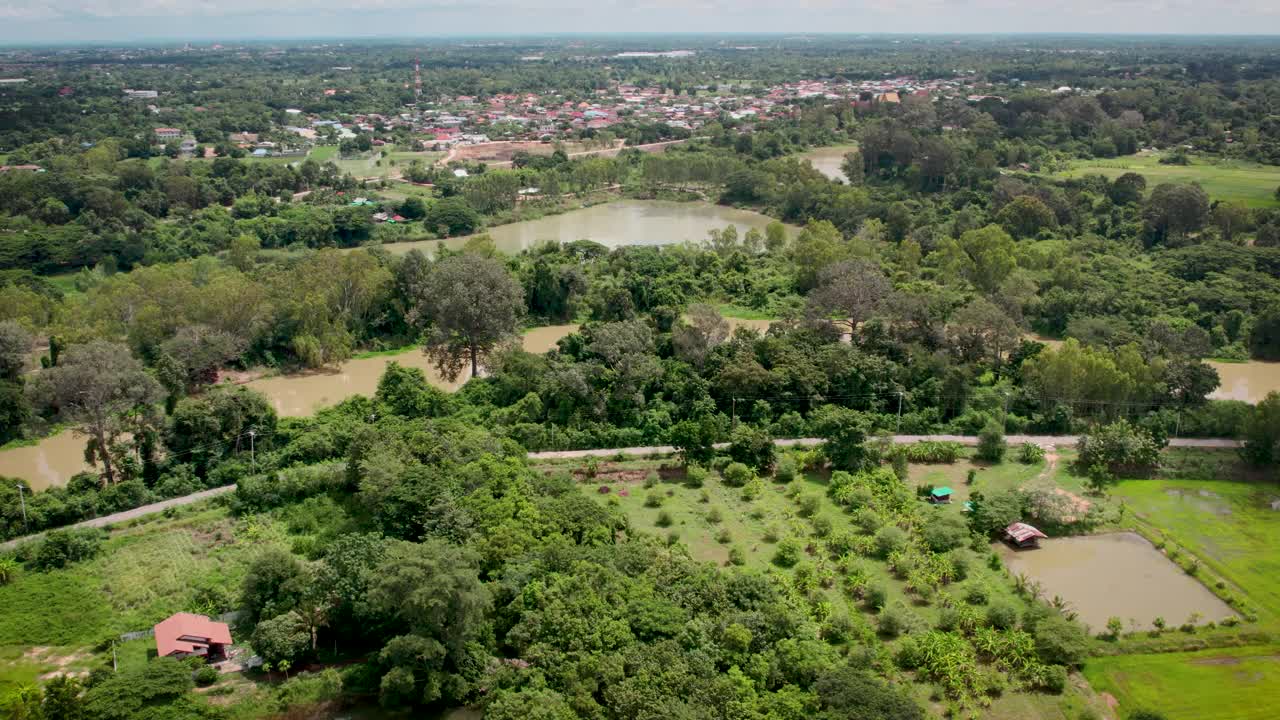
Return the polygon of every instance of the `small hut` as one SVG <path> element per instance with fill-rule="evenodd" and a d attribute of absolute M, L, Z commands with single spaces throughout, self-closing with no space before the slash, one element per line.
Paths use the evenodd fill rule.
<path fill-rule="evenodd" d="M 1006 527 L 1005 533 L 1005 540 L 1018 548 L 1027 548 L 1038 547 L 1038 539 L 1047 539 L 1046 535 L 1034 527 L 1028 524 L 1020 522 L 1015 522 Z"/>
<path fill-rule="evenodd" d="M 953 493 L 952 489 L 944 486 L 933 489 L 930 494 L 930 502 L 937 504 L 947 504 L 951 502 L 951 497 Z"/>

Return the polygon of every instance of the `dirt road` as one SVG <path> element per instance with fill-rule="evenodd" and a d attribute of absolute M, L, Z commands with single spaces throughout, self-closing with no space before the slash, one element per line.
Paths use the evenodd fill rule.
<path fill-rule="evenodd" d="M 233 491 L 235 486 L 229 485 L 155 503 L 74 524 L 70 528 L 104 527 L 163 511 L 169 508 L 192 504 Z M 668 445 L 621 448 L 534 452 L 527 455 L 530 460 L 587 458 L 591 457 L 608 458 L 619 456 L 640 457 L 655 455 L 673 455 L 676 451 L 674 447 Z M 1007 435 L 1005 440 L 1012 446 L 1030 442 L 1044 447 L 1071 446 L 1078 442 L 1079 436 L 1053 436 Z M 1180 438 L 1170 440 L 1170 447 L 1186 447 L 1230 449 L 1240 447 L 1240 442 L 1232 439 L 1208 438 Z M 892 440 L 898 444 L 908 444 L 924 440 L 956 442 L 968 446 L 977 445 L 977 436 L 947 435 L 895 435 Z M 780 447 L 815 447 L 823 441 L 819 438 L 775 439 L 775 444 Z M 0 543 L 0 550 L 7 550 L 22 542 L 43 537 L 43 532 Z M 726 448 L 728 443 L 719 443 L 714 446 L 718 449 Z"/>

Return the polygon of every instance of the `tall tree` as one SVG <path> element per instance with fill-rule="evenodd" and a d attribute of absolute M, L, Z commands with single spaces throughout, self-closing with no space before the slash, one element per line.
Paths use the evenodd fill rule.
<path fill-rule="evenodd" d="M 856 336 L 859 325 L 867 320 L 875 313 L 892 290 L 892 285 L 877 265 L 867 260 L 855 259 L 834 264 L 819 271 L 819 285 L 810 295 L 811 309 L 822 316 L 834 316 L 838 318 L 834 322 L 845 327 L 852 336 Z"/>
<path fill-rule="evenodd" d="M 115 440 L 124 427 L 124 416 L 131 411 L 153 405 L 161 398 L 162 392 L 159 384 L 131 354 L 127 346 L 100 340 L 70 347 L 59 365 L 38 374 L 31 384 L 31 391 L 38 403 L 57 412 L 60 416 L 77 424 L 76 430 L 91 439 L 86 459 L 103 462 L 103 478 L 107 484 L 115 484 L 117 478 L 110 451 Z"/>
<path fill-rule="evenodd" d="M 515 337 L 519 319 L 525 311 L 522 288 L 500 261 L 465 253 L 447 258 L 436 264 L 419 290 L 415 316 L 432 324 L 424 350 L 435 362 L 442 375 L 451 380 L 457 378 L 469 361 L 472 376 L 477 375 L 481 358 L 505 341 Z"/>

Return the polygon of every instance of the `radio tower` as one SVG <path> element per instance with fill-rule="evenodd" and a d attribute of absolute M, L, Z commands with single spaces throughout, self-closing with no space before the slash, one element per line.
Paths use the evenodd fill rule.
<path fill-rule="evenodd" d="M 415 98 L 415 107 L 420 103 L 422 87 L 419 58 L 415 56 L 414 80 Z"/>

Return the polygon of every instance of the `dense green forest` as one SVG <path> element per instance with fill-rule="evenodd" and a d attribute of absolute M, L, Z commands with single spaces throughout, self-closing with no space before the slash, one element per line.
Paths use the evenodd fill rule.
<path fill-rule="evenodd" d="M 1192 463 L 1166 449 L 1171 436 L 1241 440 L 1220 467 L 1269 483 L 1280 460 L 1280 394 L 1258 402 L 1210 399 L 1221 379 L 1208 361 L 1280 361 L 1280 171 L 1266 201 L 1246 203 L 1195 183 L 1150 181 L 1137 171 L 1059 176 L 1074 163 L 1142 156 L 1188 170 L 1280 164 L 1280 62 L 1271 41 L 1067 38 L 896 42 L 831 37 L 805 43 L 753 38 L 753 53 L 685 37 L 653 41 L 656 49 L 696 48 L 692 58 L 614 58 L 617 40 L 355 45 L 335 48 L 247 46 L 234 53 L 143 50 L 8 51 L 7 65 L 30 79 L 0 92 L 0 442 L 18 446 L 69 428 L 87 440 L 88 471 L 40 493 L 18 478 L 0 488 L 0 538 L 50 531 L 0 554 L 0 592 L 22 620 L 0 621 L 0 647 L 87 646 L 96 663 L 128 628 L 66 615 L 66 633 L 39 633 L 24 615 L 50 584 L 88 576 L 139 536 L 58 527 L 206 489 L 237 486 L 195 518 L 228 532 L 225 563 L 149 611 L 237 612 L 235 635 L 267 664 L 252 695 L 221 703 L 191 689 L 219 679 L 171 659 L 99 666 L 79 677 L 14 681 L 0 663 L 0 718 L 308 718 L 352 702 L 415 715 L 476 706 L 488 717 L 743 719 L 980 717 L 1003 696 L 1067 705 L 1081 701 L 1076 673 L 1091 655 L 1111 653 L 1060 597 L 1054 603 L 1005 570 L 989 542 L 1024 517 L 1062 536 L 1130 527 L 1116 484 Z M 956 80 L 955 91 L 883 100 L 777 96 L 786 110 L 761 120 L 726 112 L 691 131 L 622 117 L 605 141 L 684 140 L 655 155 L 635 149 L 577 157 L 564 149 L 601 133 L 563 128 L 547 154 L 517 152 L 508 164 L 430 158 L 413 127 L 363 118 L 417 113 L 410 73 L 421 53 L 424 98 L 536 93 L 577 104 L 624 83 L 696 99 L 805 81 Z M 610 248 L 587 237 L 503 254 L 487 230 L 619 199 L 712 202 L 768 215 L 763 228 L 722 227 L 700 242 Z M 417 369 L 389 362 L 374 397 L 353 397 L 309 417 L 280 417 L 266 396 L 223 380 L 228 371 L 325 371 L 357 355 L 420 346 L 442 378 L 468 382 L 447 393 Z M 930 506 L 911 472 L 969 462 L 997 477 L 1018 464 L 1060 472 L 1038 445 L 1006 447 L 1005 434 L 1081 435 L 1061 492 L 982 487 L 955 514 Z M 653 532 L 598 475 L 599 461 L 543 467 L 527 452 L 674 445 L 677 458 L 642 467 L 644 508 L 666 532 Z M 714 525 L 713 489 L 763 524 L 770 499 L 787 508 L 756 547 L 725 532 L 723 568 L 705 561 L 670 515 L 683 493 L 701 498 L 697 516 Z M 247 157 L 229 133 L 296 142 L 288 109 L 358 127 L 352 138 L 323 135 L 298 158 Z M 1213 589 L 1239 616 L 1203 632 L 1213 645 L 1267 643 L 1271 617 L 1235 579 Z M 153 142 L 158 113 L 122 90 L 155 88 L 165 121 L 195 136 L 195 154 Z M 545 355 L 519 348 L 522 329 L 577 324 Z M 946 442 L 894 447 L 888 433 L 980 436 L 975 454 Z M 800 154 L 830 144 L 848 146 L 839 180 L 817 170 Z M 397 171 L 402 177 L 359 178 L 351 158 Z M 1147 641 L 1107 625 L 1116 653 Z M 782 438 L 817 438 L 815 449 L 778 450 Z M 744 316 L 773 320 L 766 332 L 731 324 Z M 393 247 L 406 240 L 439 240 L 428 252 Z M 1087 490 L 1093 500 L 1064 509 L 1062 498 Z"/>

